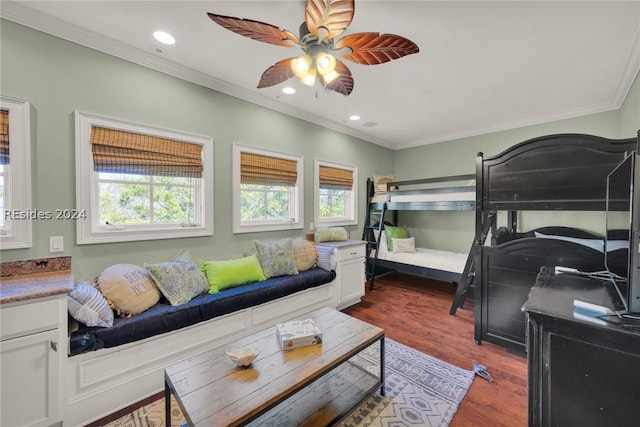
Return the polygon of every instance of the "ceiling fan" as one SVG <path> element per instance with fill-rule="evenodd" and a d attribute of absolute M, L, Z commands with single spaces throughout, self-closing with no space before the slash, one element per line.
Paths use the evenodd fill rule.
<path fill-rule="evenodd" d="M 304 53 L 300 56 L 281 60 L 266 70 L 262 75 L 257 88 L 263 88 L 273 86 L 296 76 L 303 83 L 309 86 L 315 86 L 317 81 L 325 88 L 348 96 L 353 90 L 354 80 L 348 67 L 335 56 L 360 64 L 371 65 L 383 63 L 419 52 L 418 46 L 411 41 L 398 35 L 370 32 L 351 34 L 336 40 L 335 37 L 343 33 L 354 17 L 354 0 L 306 0 L 305 19 L 299 29 L 299 37 L 288 31 L 269 24 L 253 20 L 208 13 L 209 17 L 224 28 L 254 40 L 285 47 L 299 47 Z"/>

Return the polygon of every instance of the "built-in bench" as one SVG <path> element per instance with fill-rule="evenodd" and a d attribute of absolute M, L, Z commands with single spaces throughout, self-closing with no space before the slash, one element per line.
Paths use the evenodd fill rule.
<path fill-rule="evenodd" d="M 82 326 L 71 335 L 69 355 L 74 355 L 88 351 L 119 346 L 176 330 L 240 310 L 265 303 L 311 288 L 331 282 L 335 277 L 335 272 L 317 268 L 313 268 L 294 275 L 274 277 L 267 280 L 224 290 L 218 293 L 199 295 L 188 302 L 174 307 L 165 299 L 144 312 L 131 317 L 116 318 L 112 327 L 90 327 Z"/>
<path fill-rule="evenodd" d="M 184 305 L 176 306 L 163 302 L 136 316 L 116 319 L 113 327 L 80 328 L 71 335 L 67 368 L 67 404 L 64 424 L 70 426 L 85 425 L 162 390 L 164 368 L 170 364 L 209 349 L 221 346 L 242 335 L 271 326 L 275 323 L 297 317 L 314 309 L 326 306 L 334 308 L 340 304 L 340 285 L 335 272 L 316 268 L 291 276 L 275 277 L 264 281 L 222 291 L 212 295 L 200 295 Z"/>

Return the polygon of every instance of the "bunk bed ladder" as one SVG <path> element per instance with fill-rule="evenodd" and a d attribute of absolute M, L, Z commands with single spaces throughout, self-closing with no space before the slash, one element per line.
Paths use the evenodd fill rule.
<path fill-rule="evenodd" d="M 450 315 L 455 315 L 457 309 L 463 305 L 469 290 L 474 284 L 474 280 L 476 276 L 476 269 L 481 267 L 475 265 L 477 257 L 476 256 L 484 244 L 490 229 L 492 229 L 495 223 L 497 212 L 493 211 L 489 211 L 482 227 L 482 233 L 474 241 L 472 245 L 461 277 L 461 281 L 458 285 L 454 299 L 450 311 Z"/>
<path fill-rule="evenodd" d="M 382 210 L 373 208 L 368 204 L 363 230 L 362 240 L 366 241 L 365 264 L 365 278 L 370 287 L 370 290 L 373 290 L 377 265 L 379 243 L 378 245 L 378 240 L 382 233 L 384 225 L 384 218 L 386 211 L 386 203 L 382 203 Z M 371 216 L 376 214 L 379 215 L 379 220 L 376 224 L 372 224 Z M 371 253 L 375 248 L 375 254 L 372 258 Z M 376 229 L 378 238 L 376 238 Z"/>

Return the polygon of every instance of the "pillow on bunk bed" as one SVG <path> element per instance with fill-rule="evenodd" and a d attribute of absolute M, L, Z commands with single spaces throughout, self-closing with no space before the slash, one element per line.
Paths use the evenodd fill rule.
<path fill-rule="evenodd" d="M 393 226 L 385 225 L 384 227 L 386 235 L 387 246 L 389 251 L 392 252 L 394 251 L 392 238 L 396 238 L 404 239 L 409 238 L 408 230 L 406 226 Z"/>
<path fill-rule="evenodd" d="M 393 246 L 393 251 L 391 252 L 398 253 L 416 253 L 415 240 L 413 236 L 409 238 L 392 238 Z"/>

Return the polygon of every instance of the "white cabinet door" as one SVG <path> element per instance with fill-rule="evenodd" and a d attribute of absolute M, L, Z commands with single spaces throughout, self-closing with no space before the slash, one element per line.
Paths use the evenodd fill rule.
<path fill-rule="evenodd" d="M 339 308 L 341 309 L 359 302 L 365 291 L 365 270 L 364 259 L 365 245 L 356 245 L 337 249 L 338 255 L 337 275 L 340 282 L 340 289 Z"/>
<path fill-rule="evenodd" d="M 4 427 L 43 426 L 49 426 L 59 420 L 59 383 L 60 379 L 59 370 L 59 351 L 65 351 L 65 343 L 59 343 L 59 333 L 57 329 L 6 340 L 0 343 L 0 400 L 1 404 L 0 425 Z"/>

